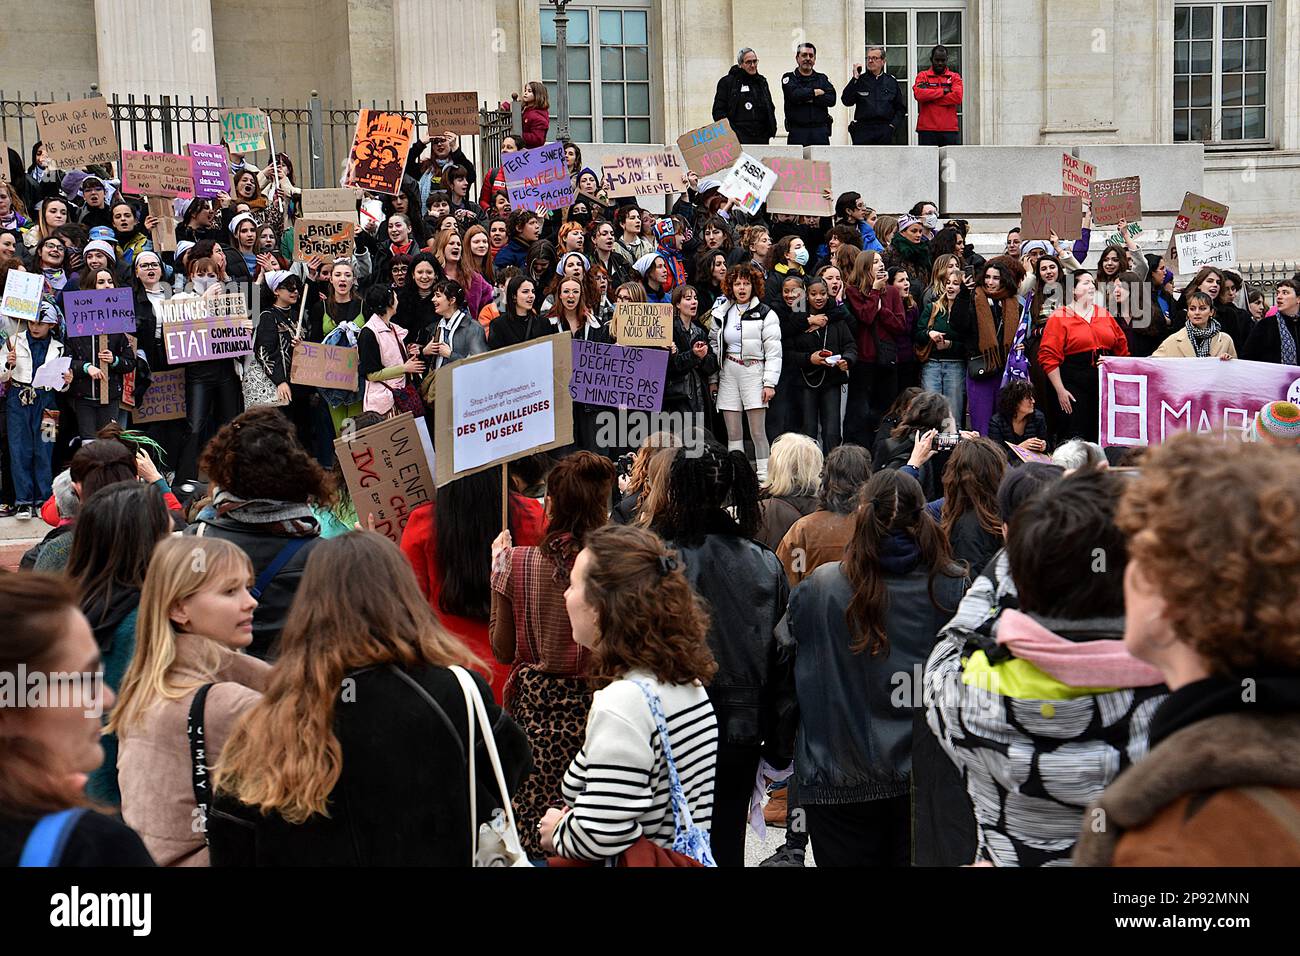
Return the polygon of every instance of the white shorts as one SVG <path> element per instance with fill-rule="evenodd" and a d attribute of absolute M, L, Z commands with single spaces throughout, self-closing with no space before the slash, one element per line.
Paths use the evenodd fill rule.
<path fill-rule="evenodd" d="M 764 360 L 753 360 L 748 364 L 743 365 L 725 357 L 721 364 L 717 409 L 724 411 L 735 411 L 765 408 L 762 398 L 764 367 Z"/>

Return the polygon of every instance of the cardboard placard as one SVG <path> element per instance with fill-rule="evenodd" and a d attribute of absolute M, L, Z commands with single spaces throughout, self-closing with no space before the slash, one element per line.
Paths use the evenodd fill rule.
<path fill-rule="evenodd" d="M 1174 226 L 1174 233 L 1191 232 L 1222 227 L 1226 222 L 1229 210 L 1229 206 L 1187 191 Z"/>
<path fill-rule="evenodd" d="M 358 378 L 358 349 L 333 346 L 303 341 L 294 347 L 290 369 L 290 383 L 315 387 L 356 391 Z"/>
<path fill-rule="evenodd" d="M 766 199 L 768 213 L 829 216 L 834 214 L 834 198 L 827 198 L 823 192 L 831 189 L 831 166 L 829 162 L 778 157 L 770 157 L 765 164 L 777 174 L 777 179 Z"/>
<path fill-rule="evenodd" d="M 333 188 L 329 189 L 304 189 L 301 195 L 301 215 L 307 218 L 318 220 L 335 220 L 358 224 L 358 193 L 352 188 Z"/>
<path fill-rule="evenodd" d="M 123 171 L 122 192 L 132 195 L 177 198 L 190 198 L 194 196 L 193 160 L 189 157 L 157 152 L 143 152 L 127 150 L 122 152 L 122 165 Z"/>
<path fill-rule="evenodd" d="M 506 154 L 501 157 L 502 170 L 512 208 L 536 210 L 540 214 L 569 207 L 574 202 L 574 189 L 567 170 L 564 146 L 557 141 L 538 147 Z"/>
<path fill-rule="evenodd" d="M 1055 231 L 1059 239 L 1066 241 L 1081 238 L 1082 210 L 1082 197 L 1074 195 L 1058 196 L 1047 194 L 1030 194 L 1022 197 L 1021 214 L 1021 241 L 1036 239 L 1049 239 L 1051 232 Z"/>
<path fill-rule="evenodd" d="M 138 404 L 132 414 L 133 422 L 137 424 L 185 419 L 187 413 L 186 398 L 186 374 L 184 369 L 167 369 L 153 371 L 149 388 L 145 393 L 143 402 Z"/>
<path fill-rule="evenodd" d="M 656 153 L 636 155 L 622 154 L 603 157 L 601 176 L 604 187 L 612 198 L 649 196 L 685 192 L 687 188 L 686 169 L 675 151 L 665 151 Z"/>
<path fill-rule="evenodd" d="M 666 348 L 672 343 L 673 306 L 669 303 L 652 303 L 620 302 L 616 304 L 613 319 L 616 343 L 623 346 L 656 346 Z"/>
<path fill-rule="evenodd" d="M 127 288 L 79 291 L 65 291 L 64 298 L 67 334 L 72 337 L 94 335 L 105 335 L 121 333 L 134 334 L 136 330 L 136 319 L 132 289 Z"/>
<path fill-rule="evenodd" d="M 159 219 L 151 233 L 155 249 L 159 252 L 174 252 L 177 246 L 175 208 L 171 200 L 160 197 L 148 197 L 148 215 Z"/>
<path fill-rule="evenodd" d="M 240 155 L 262 149 L 266 146 L 267 140 L 268 118 L 259 108 L 238 108 L 222 109 L 220 115 L 223 142 L 231 155 Z"/>
<path fill-rule="evenodd" d="M 1046 464 L 1054 464 L 1050 455 L 1032 451 L 1021 447 L 1008 441 L 1006 444 L 1016 456 L 1023 462 L 1034 462 Z"/>
<path fill-rule="evenodd" d="M 233 189 L 227 149 L 220 145 L 198 144 L 189 144 L 186 148 L 193 164 L 194 194 L 196 198 L 214 198 L 223 192 L 229 195 Z"/>
<path fill-rule="evenodd" d="M 336 259 L 352 257 L 354 251 L 355 225 L 348 222 L 299 218 L 294 225 L 294 261 L 305 262 L 316 256 L 321 257 L 326 264 L 330 264 Z"/>
<path fill-rule="evenodd" d="M 1142 208 L 1140 190 L 1140 176 L 1131 176 L 1117 179 L 1093 181 L 1090 189 L 1091 203 L 1091 215 L 1093 226 L 1115 224 L 1122 220 L 1135 221 L 1142 219 Z"/>
<path fill-rule="evenodd" d="M 1238 265 L 1232 226 L 1177 234 L 1175 238 L 1178 261 L 1178 273 L 1190 274 L 1206 266 L 1230 268 Z"/>
<path fill-rule="evenodd" d="M 158 320 L 162 326 L 168 362 L 173 365 L 248 355 L 253 351 L 254 324 L 249 320 L 247 304 L 242 292 L 206 298 L 198 297 L 173 298 L 164 301 L 158 308 Z"/>
<path fill-rule="evenodd" d="M 736 163 L 742 152 L 742 145 L 726 118 L 720 121 L 690 131 L 678 137 L 677 144 L 687 168 L 701 178 L 710 177 L 728 170 Z"/>
<path fill-rule="evenodd" d="M 756 215 L 776 183 L 778 174 L 748 153 L 742 152 L 740 157 L 724 179 L 720 190 L 721 194 L 736 201 L 737 206 L 751 215 Z"/>
<path fill-rule="evenodd" d="M 113 125 L 111 109 L 103 96 L 77 101 L 36 106 L 35 113 L 40 139 L 49 151 L 54 162 L 63 170 L 74 170 L 93 164 L 115 163 L 119 161 L 119 149 Z"/>
<path fill-rule="evenodd" d="M 3 295 L 0 299 L 0 314 L 6 315 L 21 321 L 35 321 L 38 317 L 41 297 L 43 293 L 45 279 L 41 272 L 25 272 L 12 268 L 7 274 Z"/>
<path fill-rule="evenodd" d="M 575 340 L 573 344 L 572 375 L 569 390 L 573 401 L 584 404 L 656 412 L 662 407 L 668 357 L 668 351 L 656 348 L 630 348 L 591 341 Z"/>
<path fill-rule="evenodd" d="M 1137 222 L 1128 223 L 1126 231 L 1127 237 L 1136 240 L 1144 233 L 1141 223 Z M 1125 244 L 1125 236 L 1121 235 L 1118 229 L 1108 235 L 1105 240 L 1106 245 L 1120 245 Z"/>
<path fill-rule="evenodd" d="M 459 92 L 431 93 L 426 94 L 427 128 L 431 135 L 436 133 L 451 132 L 459 136 L 480 134 L 479 99 L 476 91 Z"/>
<path fill-rule="evenodd" d="M 345 184 L 390 195 L 398 194 L 414 135 L 414 119 L 401 114 L 369 109 L 360 112 L 344 180 Z"/>
<path fill-rule="evenodd" d="M 0 140 L 0 184 L 6 184 L 11 182 L 10 176 L 9 147 L 7 142 Z"/>
<path fill-rule="evenodd" d="M 439 488 L 450 481 L 533 453 L 567 445 L 573 441 L 572 401 L 569 389 L 572 376 L 572 337 L 567 331 L 466 359 L 441 368 L 436 378 L 435 415 L 436 482 Z"/>
<path fill-rule="evenodd" d="M 1062 154 L 1062 188 L 1064 194 L 1085 197 L 1089 197 L 1091 185 L 1096 179 L 1096 166 L 1076 158 L 1067 153 Z"/>
<path fill-rule="evenodd" d="M 335 440 L 334 448 L 355 506 L 359 524 L 364 528 L 369 527 L 369 519 L 373 516 L 375 530 L 399 545 L 410 514 L 416 507 L 433 501 L 434 489 L 432 465 L 428 460 L 415 421 L 409 412 Z"/>

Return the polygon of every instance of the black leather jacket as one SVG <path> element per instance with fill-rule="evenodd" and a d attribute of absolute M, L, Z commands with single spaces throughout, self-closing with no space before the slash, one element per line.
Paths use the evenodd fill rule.
<path fill-rule="evenodd" d="M 787 765 L 792 755 L 797 718 L 792 657 L 777 641 L 777 629 L 786 609 L 789 591 L 785 572 L 774 551 L 739 535 L 708 534 L 697 544 L 675 543 L 689 581 L 708 604 L 712 615 L 709 643 L 719 668 L 707 690 L 719 722 L 720 744 L 741 747 L 762 746 L 763 758 L 776 769 Z"/>

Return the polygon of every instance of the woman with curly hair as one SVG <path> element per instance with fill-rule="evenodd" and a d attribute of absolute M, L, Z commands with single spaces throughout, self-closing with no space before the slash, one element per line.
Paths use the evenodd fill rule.
<path fill-rule="evenodd" d="M 1023 276 L 1023 267 L 1011 256 L 997 256 L 989 259 L 961 289 L 953 303 L 949 319 L 950 327 L 966 342 L 967 372 L 966 391 L 970 428 L 983 435 L 987 432 L 1006 364 L 1021 319 L 1021 310 L 1017 292 Z"/>
<path fill-rule="evenodd" d="M 603 862 L 622 854 L 643 838 L 664 849 L 675 849 L 707 867 L 714 862 L 709 847 L 719 758 L 719 724 L 705 687 L 719 669 L 706 640 L 710 615 L 681 570 L 680 559 L 653 534 L 644 529 L 607 527 L 592 532 L 577 557 L 565 597 L 574 641 L 591 652 L 590 674 L 596 686 L 582 747 L 563 779 L 564 810 L 548 809 L 538 828 L 541 847 L 563 858 Z M 688 842 L 677 841 L 679 827 L 692 826 Z M 680 787 L 684 807 L 667 795 Z"/>
<path fill-rule="evenodd" d="M 262 406 L 243 413 L 220 430 L 206 448 L 199 464 L 215 488 L 212 503 L 188 532 L 232 541 L 252 560 L 254 575 L 253 596 L 259 603 L 248 653 L 259 658 L 269 657 L 299 585 L 308 556 L 318 541 L 320 525 L 311 508 L 333 498 L 333 480 L 300 444 L 290 421 L 274 406 Z"/>
<path fill-rule="evenodd" d="M 1115 780 L 1085 814 L 1074 856 L 1075 865 L 1152 866 L 1300 866 L 1300 704 L 1300 538 L 1297 534 L 1295 504 L 1300 498 L 1300 475 L 1291 452 L 1255 443 L 1224 442 L 1218 437 L 1180 434 L 1148 452 L 1139 477 L 1126 489 L 1115 520 L 1128 539 L 1129 560 L 1124 579 L 1126 620 L 1123 640 L 1130 653 L 1158 669 L 1171 693 L 1150 718 L 1148 755 Z M 1233 508 L 1204 508 L 1202 488 L 1232 488 Z M 1111 824 L 1103 829 L 1088 825 L 1099 810 Z"/>
<path fill-rule="evenodd" d="M 991 418 L 987 437 L 997 444 L 1005 453 L 1008 463 L 1015 464 L 1022 459 L 1009 447 L 1015 445 L 1033 453 L 1044 454 L 1049 452 L 1047 421 L 1041 409 L 1037 409 L 1034 385 L 1024 379 L 1012 378 L 999 392 L 998 410 Z"/>

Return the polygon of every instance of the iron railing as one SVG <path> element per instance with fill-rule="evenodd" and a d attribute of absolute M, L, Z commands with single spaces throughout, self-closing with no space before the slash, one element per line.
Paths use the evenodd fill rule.
<path fill-rule="evenodd" d="M 1292 278 L 1300 272 L 1300 262 L 1287 261 L 1281 262 L 1274 262 L 1245 263 L 1238 269 L 1247 285 L 1260 291 L 1270 305 L 1275 304 L 1277 284 L 1280 280 Z"/>

